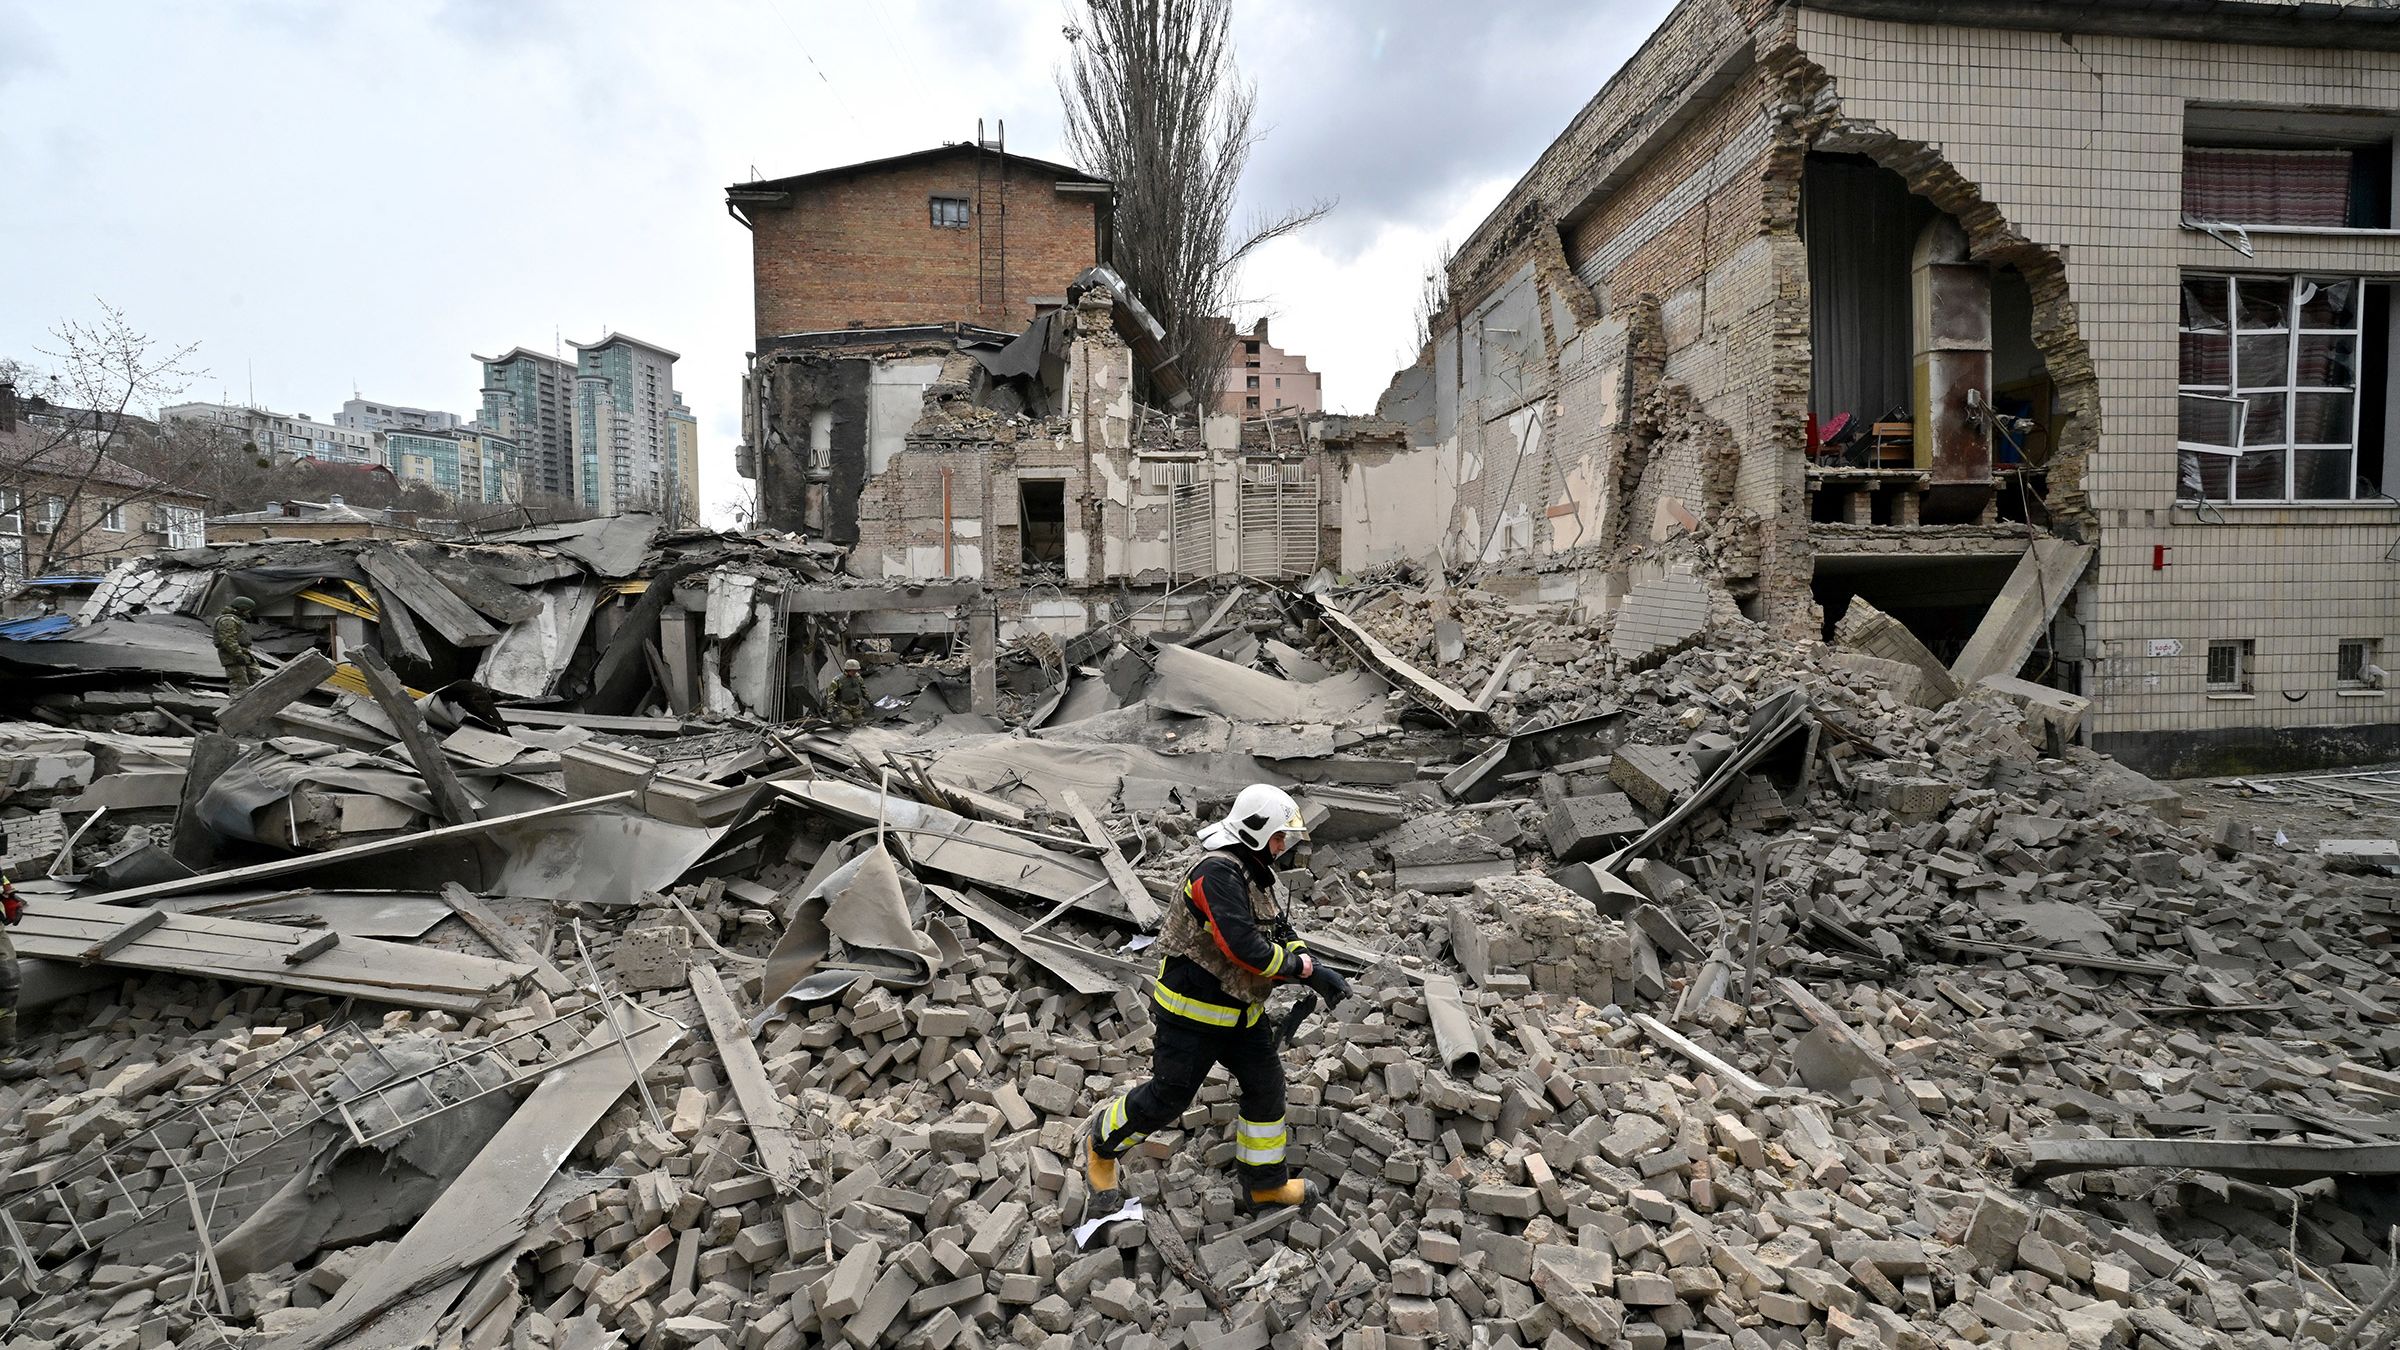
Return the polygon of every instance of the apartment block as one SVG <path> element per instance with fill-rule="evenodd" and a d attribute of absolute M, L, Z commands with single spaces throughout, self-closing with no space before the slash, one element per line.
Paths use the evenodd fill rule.
<path fill-rule="evenodd" d="M 516 446 L 521 487 L 524 494 L 558 498 L 575 497 L 576 475 L 574 409 L 577 363 L 519 346 L 497 357 L 474 356 L 483 369 L 482 407 L 478 423 Z"/>
<path fill-rule="evenodd" d="M 457 414 L 436 410 L 382 403 L 355 397 L 344 402 L 342 411 L 335 416 L 333 424 L 347 430 L 382 433 L 397 430 L 448 431 L 463 426 L 466 420 Z"/>
<path fill-rule="evenodd" d="M 578 351 L 574 392 L 574 496 L 585 508 L 607 515 L 636 510 L 667 512 L 677 496 L 678 464 L 670 415 L 679 402 L 672 380 L 677 353 L 623 334 L 614 334 L 592 343 L 569 343 Z"/>
<path fill-rule="evenodd" d="M 1248 330 L 1238 330 L 1228 321 L 1222 321 L 1227 360 L 1215 383 L 1211 405 L 1215 411 L 1243 417 L 1283 414 L 1312 415 L 1323 411 L 1321 376 L 1309 368 L 1306 356 L 1275 346 L 1268 335 L 1268 319 L 1261 317 Z"/>
<path fill-rule="evenodd" d="M 385 433 L 389 467 L 399 480 L 424 484 L 458 501 L 462 507 L 477 504 L 494 505 L 517 501 L 521 495 L 516 446 L 508 438 L 475 426 L 445 430 L 402 430 Z"/>
<path fill-rule="evenodd" d="M 357 429 L 318 421 L 303 414 L 286 414 L 252 406 L 223 403 L 190 402 L 163 407 L 158 416 L 162 424 L 182 423 L 207 425 L 244 438 L 262 451 L 287 459 L 309 459 L 340 463 L 381 463 L 383 457 L 380 434 L 372 429 Z"/>

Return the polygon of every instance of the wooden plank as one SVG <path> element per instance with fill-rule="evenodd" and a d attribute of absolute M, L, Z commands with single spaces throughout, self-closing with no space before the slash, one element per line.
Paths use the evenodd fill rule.
<path fill-rule="evenodd" d="M 1036 941 L 1037 935 L 1029 935 L 1021 918 L 986 898 L 928 884 L 926 893 L 1046 970 L 1077 993 L 1095 996 L 1112 994 L 1126 987 L 1077 959 Z"/>
<path fill-rule="evenodd" d="M 1521 646 L 1512 646 L 1495 667 L 1491 675 L 1473 701 L 1477 710 L 1489 714 L 1507 678 L 1527 649 Z"/>
<path fill-rule="evenodd" d="M 456 883 L 447 883 L 441 893 L 441 898 L 461 921 L 503 956 L 532 968 L 537 985 L 549 996 L 560 997 L 572 991 L 575 986 L 555 965 L 537 951 L 465 887 Z"/>
<path fill-rule="evenodd" d="M 660 653 L 669 674 L 666 690 L 670 711 L 678 717 L 688 715 L 695 707 L 697 686 L 693 616 L 679 606 L 661 612 Z"/>
<path fill-rule="evenodd" d="M 1123 857 L 1114 839 L 1108 835 L 1099 819 L 1073 790 L 1063 793 L 1064 803 L 1088 840 L 1094 844 L 1111 881 L 1135 922 L 1145 928 L 1156 928 L 1161 913 L 1142 881 Z"/>
<path fill-rule="evenodd" d="M 2017 955 L 2054 964 L 2069 965 L 2120 973 L 2137 974 L 2161 978 L 2183 973 L 2184 967 L 2129 958 L 2112 957 L 2059 949 L 1967 938 L 1949 934 L 1931 934 L 1931 940 L 1942 947 L 1963 952 L 1986 955 Z"/>
<path fill-rule="evenodd" d="M 2331 1177 L 2400 1175 L 2400 1144 L 2340 1145 L 2189 1139 L 2115 1138 L 2029 1139 L 2027 1162 L 2018 1167 L 2018 1176 L 2028 1180 L 2085 1170 L 2137 1167 L 2193 1169 L 2241 1179 L 2286 1184 Z"/>
<path fill-rule="evenodd" d="M 514 725 L 565 726 L 640 734 L 675 735 L 683 733 L 683 722 L 677 717 L 644 717 L 581 713 L 549 708 L 503 707 L 498 711 L 502 720 Z"/>
<path fill-rule="evenodd" d="M 688 968 L 688 983 L 715 1044 L 729 1084 L 749 1126 L 760 1163 L 780 1194 L 793 1195 L 797 1184 L 798 1162 L 788 1115 L 764 1069 L 750 1035 L 713 967 L 697 961 Z"/>
<path fill-rule="evenodd" d="M 379 629 L 384 650 L 405 657 L 420 666 L 430 663 L 430 653 L 413 615 L 392 590 L 379 585 L 374 588 L 379 614 Z M 356 648 L 345 654 L 355 656 Z"/>
<path fill-rule="evenodd" d="M 369 548 L 359 555 L 360 564 L 375 584 L 382 607 L 389 609 L 388 601 L 397 598 L 452 646 L 466 648 L 486 647 L 498 641 L 499 631 L 418 563 L 395 550 Z"/>
<path fill-rule="evenodd" d="M 470 822 L 478 817 L 482 803 L 465 790 L 444 753 L 440 741 L 431 732 L 418 705 L 408 697 L 399 679 L 379 655 L 363 647 L 353 656 L 377 704 L 394 723 L 406 751 L 426 783 L 437 817 L 452 824 Z"/>
<path fill-rule="evenodd" d="M 518 824 L 630 801 L 635 793 L 620 792 L 422 832 L 364 842 L 356 845 L 85 897 L 90 904 L 109 906 L 129 904 L 159 896 L 191 894 L 244 887 L 252 882 L 301 873 L 332 864 L 410 850 L 455 839 L 481 836 Z"/>
<path fill-rule="evenodd" d="M 299 965 L 312 960 L 337 947 L 343 936 L 338 932 L 329 929 L 314 933 L 298 943 L 282 959 L 287 966 Z"/>
<path fill-rule="evenodd" d="M 197 804 L 206 791 L 243 752 L 239 742 L 229 734 L 215 732 L 202 734 L 193 741 L 169 850 L 172 857 L 183 865 L 197 869 L 210 865 L 217 856 L 219 837 L 198 818 Z"/>
<path fill-rule="evenodd" d="M 1788 1000 L 1814 1025 L 1823 1029 L 1862 1056 L 1882 1074 L 1896 1083 L 1902 1076 L 1888 1058 L 1864 1039 L 1833 1009 L 1790 977 L 1778 977 L 1775 983 Z"/>
<path fill-rule="evenodd" d="M 151 910 L 132 920 L 122 907 L 43 897 L 9 933 L 20 956 L 67 961 L 89 960 L 110 966 L 272 986 L 464 1014 L 474 1012 L 506 994 L 527 971 L 516 963 L 401 943 L 350 938 L 319 952 L 303 965 L 287 964 L 287 958 L 319 935 L 287 925 Z"/>
<path fill-rule="evenodd" d="M 1485 715 L 1475 702 L 1451 686 L 1433 678 L 1401 658 L 1333 604 L 1325 594 L 1317 597 L 1320 615 L 1362 659 L 1456 725 L 1481 722 Z"/>
<path fill-rule="evenodd" d="M 163 924 L 167 913 L 159 910 L 148 910 L 137 914 L 103 939 L 84 950 L 77 959 L 85 964 L 105 962 L 111 956 Z"/>
<path fill-rule="evenodd" d="M 1665 1049 L 1711 1074 L 1721 1083 L 1753 1101 L 1771 1095 L 1772 1089 L 1664 1024 L 1655 1017 L 1645 1013 L 1635 1013 L 1632 1019 L 1649 1038 Z"/>
<path fill-rule="evenodd" d="M 220 709 L 216 718 L 219 729 L 233 735 L 254 735 L 284 708 L 320 685 L 334 672 L 335 663 L 322 652 L 312 649 L 291 660 Z"/>
<path fill-rule="evenodd" d="M 498 624 L 512 625 L 539 616 L 543 607 L 539 599 L 513 586 L 504 584 L 486 575 L 470 561 L 435 550 L 418 560 L 433 578 L 464 602 Z"/>

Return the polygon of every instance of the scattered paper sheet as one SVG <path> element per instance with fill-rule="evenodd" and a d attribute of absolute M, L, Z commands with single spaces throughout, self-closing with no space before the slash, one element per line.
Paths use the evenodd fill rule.
<path fill-rule="evenodd" d="M 1143 1208 L 1139 1198 L 1128 1198 L 1122 1207 L 1113 1213 L 1088 1220 L 1074 1228 L 1073 1233 L 1079 1251 L 1088 1248 L 1091 1240 L 1106 1225 L 1123 1220 L 1137 1220 L 1143 1217 Z"/>

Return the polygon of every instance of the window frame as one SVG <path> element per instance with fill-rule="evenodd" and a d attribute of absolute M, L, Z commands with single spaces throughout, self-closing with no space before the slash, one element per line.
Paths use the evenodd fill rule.
<path fill-rule="evenodd" d="M 2186 271 L 2178 274 L 2177 501 L 2228 505 L 2347 505 L 2359 500 L 2359 426 L 2363 402 L 2367 277 L 2358 274 Z M 2303 397 L 2347 397 L 2347 442 L 2297 441 L 2298 410 Z M 2301 384 L 2302 349 L 2311 339 L 2329 344 L 2348 339 L 2350 385 Z M 2184 416 L 2190 400 L 2227 401 L 2235 432 L 2231 447 L 2185 438 Z M 2299 496 L 2301 456 L 2346 452 L 2347 468 L 2340 496 Z M 2350 288 L 2346 328 L 2307 325 L 2304 308 L 2320 289 L 2334 285 Z M 2223 342 L 2223 383 L 2189 383 L 2184 352 L 2197 339 Z M 2188 297 L 2194 283 L 2223 285 L 2223 327 L 2194 326 Z M 2243 495 L 2244 468 L 2257 456 L 2280 456 L 2280 489 L 2271 494 Z M 2280 367 L 2254 372 L 2243 367 L 2244 340 L 2280 339 Z M 2274 294 L 2279 323 L 2255 326 L 2244 323 L 2245 291 Z M 2280 426 L 2269 443 L 2253 443 L 2254 401 L 2279 400 Z M 2221 489 L 2213 495 L 2199 456 L 2228 461 L 2221 469 Z"/>
<path fill-rule="evenodd" d="M 931 227 L 938 229 L 968 229 L 972 222 L 972 203 L 969 197 L 938 193 L 929 195 L 928 211 Z M 945 219 L 945 206 L 955 206 L 956 219 Z"/>
<path fill-rule="evenodd" d="M 2379 687 L 2377 682 L 2365 675 L 2366 667 L 2381 665 L 2378 659 L 2380 640 L 2375 638 L 2344 638 L 2337 641 L 2335 682 L 2338 687 L 2348 689 L 2365 689 Z M 2348 655 L 2352 648 L 2358 649 L 2359 657 L 2356 667 L 2349 674 L 2344 671 L 2349 668 Z"/>
<path fill-rule="evenodd" d="M 2204 685 L 2206 692 L 2213 694 L 2254 694 L 2255 641 L 2251 639 L 2211 639 L 2205 647 Z M 2215 678 L 2215 665 L 2219 650 L 2231 652 L 2233 680 L 2221 681 Z"/>
<path fill-rule="evenodd" d="M 100 527 L 102 531 L 110 533 L 127 533 L 123 502 L 105 504 L 100 514 Z"/>

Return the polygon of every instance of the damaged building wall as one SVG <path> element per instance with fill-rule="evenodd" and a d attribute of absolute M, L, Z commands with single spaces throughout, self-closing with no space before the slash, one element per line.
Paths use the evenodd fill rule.
<path fill-rule="evenodd" d="M 1531 563 L 1574 550 L 1616 571 L 1604 592 L 1622 595 L 1629 570 L 1656 571 L 1642 556 L 1675 536 L 1697 536 L 1741 597 L 1798 631 L 1812 623 L 1804 526 L 1781 519 L 1801 505 L 1798 398 L 1783 371 L 1805 285 L 1796 233 L 1796 194 L 1777 186 L 1777 171 L 1798 172 L 1794 85 L 1801 76 L 1779 24 L 1749 32 L 1773 7 L 1753 4 L 1742 11 L 1685 5 L 1609 84 L 1460 252 L 1451 270 L 1458 419 L 1457 494 L 1449 551 L 1452 559 Z M 1422 413 L 1418 372 L 1398 406 Z M 1419 444 L 1440 447 L 1421 415 L 1413 420 Z M 1439 344 L 1427 355 L 1436 387 L 1443 383 Z"/>
<path fill-rule="evenodd" d="M 1917 147 L 1928 146 L 2014 230 L 2057 260 L 2055 281 L 2031 272 L 2037 332 L 2055 377 L 2087 346 L 2092 395 L 2068 422 L 2051 481 L 2051 507 L 2100 548 L 2052 659 L 2080 662 L 2094 742 L 2149 770 L 2184 774 L 2400 754 L 2400 715 L 2382 689 L 2339 680 L 2342 643 L 2364 641 L 2387 651 L 2400 634 L 2400 568 L 2386 556 L 2400 537 L 2400 510 L 2385 500 L 2338 505 L 2196 505 L 2178 501 L 2177 354 L 2181 274 L 2191 271 L 2384 277 L 2400 274 L 2400 239 L 2384 233 L 2249 233 L 2249 258 L 2180 221 L 2186 103 L 2387 110 L 2400 103 L 2400 54 L 1892 23 L 1802 10 L 1796 16 L 1799 45 L 1831 78 L 1841 117 Z M 2210 645 L 2234 644 L 2243 659 L 2242 682 L 2211 687 Z M 1922 184 L 1932 175 L 1889 146 L 1868 152 Z M 2043 311 L 2070 317 L 2071 333 L 2043 333 Z"/>
<path fill-rule="evenodd" d="M 1362 475 L 1386 474 L 1387 494 L 1430 500 L 1419 475 L 1392 465 L 1405 443 L 1399 427 L 1370 419 L 1290 417 L 1250 423 L 1212 414 L 1201 427 L 1142 407 L 1133 398 L 1134 353 L 1118 333 L 1105 292 L 1094 290 L 1079 305 L 1068 344 L 1056 416 L 1002 413 L 977 403 L 974 357 L 953 352 L 927 384 L 898 449 L 882 449 L 909 382 L 894 378 L 889 396 L 879 395 L 866 484 L 856 497 L 859 536 L 851 567 L 860 576 L 905 580 L 980 579 L 998 595 L 1005 637 L 1028 625 L 1072 632 L 1111 613 L 1104 587 L 1155 589 L 1221 574 L 1292 578 L 1344 559 L 1344 539 L 1365 539 L 1372 529 L 1346 529 L 1353 448 L 1370 463 Z"/>

